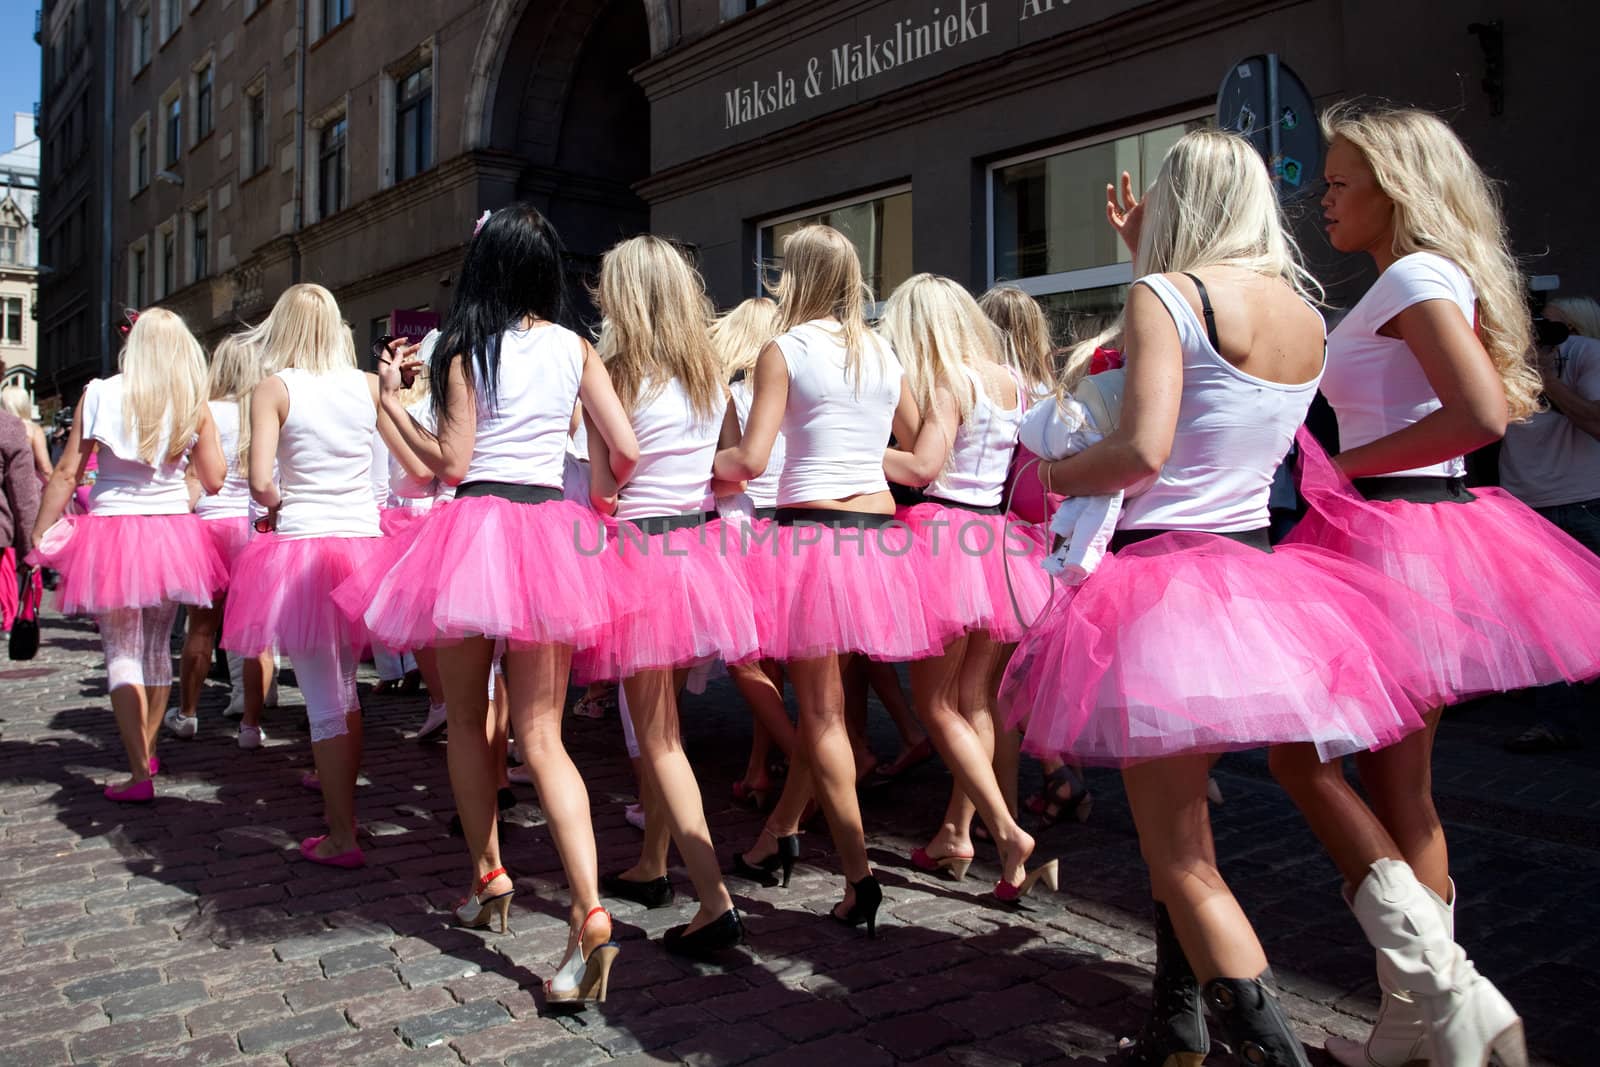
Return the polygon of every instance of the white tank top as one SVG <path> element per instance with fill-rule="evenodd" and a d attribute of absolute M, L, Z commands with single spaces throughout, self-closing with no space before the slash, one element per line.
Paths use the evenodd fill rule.
<path fill-rule="evenodd" d="M 223 486 L 217 494 L 203 494 L 194 506 L 196 514 L 205 519 L 224 519 L 249 517 L 252 512 L 247 470 L 240 465 L 239 448 L 240 425 L 238 401 L 233 400 L 215 400 L 207 402 L 216 428 L 227 469 Z"/>
<path fill-rule="evenodd" d="M 1274 473 L 1288 451 L 1318 387 L 1321 374 L 1304 384 L 1286 385 L 1250 376 L 1225 360 L 1210 343 L 1205 328 L 1183 295 L 1164 277 L 1150 274 L 1135 283 L 1147 285 L 1163 302 L 1176 324 L 1182 349 L 1183 377 L 1179 412 L 1171 452 L 1153 486 L 1124 504 L 1118 529 L 1167 529 L 1238 533 L 1268 526 L 1268 502 Z"/>
<path fill-rule="evenodd" d="M 786 442 L 781 429 L 774 441 L 765 473 L 747 483 L 746 492 L 755 507 L 769 508 L 776 506 L 781 475 L 785 462 Z M 746 428 L 753 400 L 753 382 L 748 375 L 731 384 L 729 388 L 741 432 Z"/>
<path fill-rule="evenodd" d="M 790 379 L 787 403 L 781 430 L 786 443 L 784 465 L 780 476 L 777 506 L 841 498 L 888 490 L 882 462 L 900 396 L 903 371 L 888 344 L 871 332 L 864 333 L 858 381 L 852 381 L 845 368 L 846 351 L 837 325 L 824 319 L 800 324 L 775 340 L 785 359 Z"/>
<path fill-rule="evenodd" d="M 631 420 L 640 450 L 640 460 L 631 479 L 620 491 L 616 517 L 632 520 L 715 510 L 715 500 L 710 488 L 712 468 L 721 429 L 721 412 L 703 420 L 692 411 L 687 393 L 675 378 L 645 405 L 634 411 Z"/>
<path fill-rule="evenodd" d="M 1001 504 L 1005 482 L 1016 445 L 1024 411 L 1021 386 L 1016 387 L 1016 400 L 1009 410 L 1000 408 L 989 399 L 981 376 L 970 367 L 964 367 L 968 382 L 976 393 L 969 415 L 958 427 L 946 467 L 927 489 L 928 495 L 959 503 L 985 507 Z"/>
<path fill-rule="evenodd" d="M 480 386 L 477 397 L 477 426 L 473 452 L 464 482 L 485 481 L 561 488 L 570 421 L 577 399 L 583 369 L 584 345 L 578 335 L 560 325 L 544 324 L 525 330 L 509 330 L 501 335 L 495 411 L 489 408 L 484 390 Z"/>
<path fill-rule="evenodd" d="M 1402 429 L 1443 407 L 1417 359 L 1403 340 L 1382 336 L 1378 331 L 1403 310 L 1430 299 L 1454 302 L 1468 324 L 1475 322 L 1476 294 L 1471 281 L 1455 262 L 1433 253 L 1419 252 L 1402 257 L 1389 267 L 1329 335 L 1327 367 L 1321 390 L 1338 417 L 1341 450 L 1354 449 Z M 1433 465 L 1392 472 L 1384 476 L 1422 476 L 1459 477 L 1465 473 L 1464 459 L 1457 457 Z"/>
<path fill-rule="evenodd" d="M 400 506 L 427 510 L 437 501 L 454 499 L 455 487 L 446 485 L 435 477 L 419 478 L 411 476 L 394 456 L 387 454 L 388 496 L 387 506 L 395 507 Z M 424 397 L 406 408 L 407 412 L 418 424 L 430 433 L 437 434 L 437 424 L 431 397 Z"/>
<path fill-rule="evenodd" d="M 289 392 L 289 413 L 281 429 L 277 453 L 281 507 L 276 531 L 283 537 L 376 537 L 380 532 L 371 478 L 376 411 L 369 384 L 363 372 L 350 368 L 315 375 L 295 368 L 277 372 Z"/>
<path fill-rule="evenodd" d="M 125 425 L 123 416 L 124 378 L 120 373 L 107 379 L 88 382 L 80 402 L 83 412 L 82 437 L 99 442 L 96 479 L 90 493 L 90 512 L 97 515 L 159 515 L 186 514 L 191 510 L 185 474 L 191 441 L 178 462 L 149 465 L 138 458 L 138 440 L 133 428 Z M 158 444 L 158 456 L 167 450 L 167 435 L 165 430 Z"/>

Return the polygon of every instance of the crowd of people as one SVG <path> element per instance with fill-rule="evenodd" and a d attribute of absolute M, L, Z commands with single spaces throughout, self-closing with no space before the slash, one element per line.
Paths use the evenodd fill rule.
<path fill-rule="evenodd" d="M 1332 110 L 1325 116 L 1327 236 L 1338 251 L 1370 255 L 1379 280 L 1330 334 L 1263 160 L 1239 136 L 1201 129 L 1175 143 L 1148 192 L 1107 186 L 1107 217 L 1134 257 L 1136 279 L 1119 320 L 1055 359 L 1042 309 L 1016 288 L 973 296 L 951 279 L 918 273 L 888 294 L 875 324 L 855 247 L 836 229 L 809 224 L 786 239 L 776 291 L 718 316 L 683 250 L 655 235 L 624 239 L 600 263 L 597 339 L 570 330 L 560 237 L 533 206 L 512 204 L 479 221 L 442 327 L 420 343 L 384 337 L 366 374 L 333 295 L 316 284 L 290 287 L 263 322 L 204 352 L 177 315 L 156 307 L 138 314 L 115 376 L 88 385 L 35 514 L 33 445 L 0 423 L 12 542 L 21 556 L 59 571 L 58 610 L 95 616 L 129 772 L 105 797 L 136 805 L 156 796 L 158 732 L 193 736 L 198 694 L 218 639 L 231 658 L 242 748 L 259 746 L 276 655 L 288 658 L 303 696 L 328 832 L 300 844 L 307 862 L 361 867 L 355 796 L 363 739 L 356 666 L 368 649 L 425 681 L 432 705 L 424 731 L 448 729 L 448 772 L 470 865 L 457 922 L 506 929 L 513 891 L 496 828 L 509 736 L 538 792 L 570 893 L 568 951 L 543 992 L 550 1003 L 603 1001 L 619 951 L 603 897 L 669 903 L 668 847 L 676 846 L 700 907 L 660 939 L 666 951 L 710 959 L 745 937 L 727 877 L 787 887 L 808 819 L 826 819 L 844 886 L 831 918 L 873 936 L 883 895 L 868 858 L 856 786 L 871 773 L 858 724 L 869 684 L 903 708 L 893 663 L 908 663 L 911 697 L 895 771 L 934 749 L 954 779 L 948 808 L 912 862 L 963 878 L 982 835 L 999 851 L 1001 903 L 1059 879 L 1018 819 L 1018 752 L 1044 760 L 1046 821 L 1089 812 L 1083 765 L 1120 767 L 1150 877 L 1157 947 L 1152 1010 L 1125 1063 L 1197 1067 L 1211 1048 L 1206 1013 L 1244 1064 L 1306 1065 L 1249 920 L 1219 872 L 1208 819 L 1218 753 L 1269 746 L 1271 767 L 1344 878 L 1346 902 L 1375 952 L 1383 1009 L 1366 1043 L 1329 1043 L 1341 1064 L 1523 1067 L 1522 1020 L 1454 939 L 1455 888 L 1429 782 L 1430 750 L 1444 707 L 1484 693 L 1586 682 L 1600 674 L 1600 559 L 1593 554 L 1594 500 L 1536 499 L 1576 540 L 1501 489 L 1466 488 L 1462 456 L 1507 434 L 1508 483 L 1536 484 L 1550 406 L 1582 431 L 1561 446 L 1595 463 L 1596 362 L 1539 348 L 1493 189 L 1445 122 L 1421 112 Z M 681 738 L 679 695 L 691 675 L 722 660 L 754 716 L 752 760 L 734 795 L 771 809 L 725 876 Z M 601 877 L 585 779 L 564 748 L 560 722 L 574 681 L 592 706 L 615 683 L 646 831 L 637 865 Z M 1285 539 L 1269 537 L 1269 501 L 1278 467 L 1295 444 L 1306 515 Z M 1319 389 L 1337 413 L 1342 450 L 1331 459 L 1302 426 Z M 188 606 L 179 705 L 172 710 L 169 636 L 179 604 Z M 1573 330 L 1595 331 L 1592 301 L 1550 308 Z M 87 510 L 67 513 L 90 462 L 99 464 Z M 775 748 L 788 764 L 776 797 L 767 764 Z M 1343 776 L 1344 756 L 1356 758 L 1362 793 Z"/>

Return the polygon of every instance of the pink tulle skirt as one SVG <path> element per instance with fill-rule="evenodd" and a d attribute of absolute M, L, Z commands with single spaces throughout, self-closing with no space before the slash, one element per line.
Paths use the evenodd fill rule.
<path fill-rule="evenodd" d="M 250 520 L 244 516 L 201 520 L 214 548 L 230 573 L 250 540 Z"/>
<path fill-rule="evenodd" d="M 381 532 L 386 538 L 408 536 L 415 531 L 431 509 L 402 506 L 379 509 L 379 523 Z"/>
<path fill-rule="evenodd" d="M 1170 533 L 1114 552 L 1080 587 L 1061 586 L 1010 662 L 999 695 L 1012 725 L 1025 724 L 1025 746 L 1032 752 L 1112 767 L 1193 752 L 1221 752 L 1287 742 L 1312 742 L 1324 760 L 1389 744 L 1422 726 L 1422 714 L 1435 703 L 1421 649 L 1395 621 L 1414 597 L 1397 584 L 1358 564 L 1315 548 L 1289 548 L 1271 553 L 1207 534 Z"/>
<path fill-rule="evenodd" d="M 648 535 L 626 521 L 607 520 L 607 548 L 604 556 L 620 613 L 592 646 L 574 658 L 574 669 L 581 683 L 624 679 L 645 670 L 684 667 L 719 657 L 729 663 L 747 662 L 760 655 L 755 611 L 742 551 L 741 525 L 717 519 L 696 527 Z"/>
<path fill-rule="evenodd" d="M 763 657 L 792 661 L 855 652 L 883 661 L 915 660 L 942 653 L 944 643 L 938 630 L 930 626 L 919 602 L 923 592 L 911 529 L 902 523 L 863 529 L 761 522 L 752 524 L 746 547 L 747 580 L 758 595 L 756 613 Z"/>
<path fill-rule="evenodd" d="M 352 618 L 362 619 L 376 640 L 389 648 L 422 648 L 471 636 L 501 637 L 519 645 L 562 644 L 588 648 L 616 617 L 604 554 L 604 527 L 592 510 L 564 500 L 525 505 L 490 495 L 457 500 L 430 509 L 408 536 L 385 538 L 376 556 L 335 592 L 334 602 Z"/>
<path fill-rule="evenodd" d="M 369 633 L 359 618 L 352 619 L 334 605 L 331 594 L 363 564 L 379 546 L 379 537 L 317 537 L 285 538 L 273 533 L 254 537 L 239 558 L 233 572 L 221 643 L 224 648 L 249 656 L 276 648 L 289 655 L 343 648 L 365 650 L 370 644 Z"/>
<path fill-rule="evenodd" d="M 943 642 L 970 632 L 985 632 L 1001 644 L 1017 642 L 1050 598 L 1050 579 L 1040 565 L 1046 554 L 1043 531 L 1003 514 L 987 514 L 929 502 L 897 510 L 896 518 L 910 526 L 916 536 L 913 550 L 922 591 L 921 605 L 929 626 Z"/>
<path fill-rule="evenodd" d="M 192 515 L 67 515 L 52 527 L 30 555 L 28 561 L 60 571 L 56 606 L 63 614 L 103 614 L 115 609 L 154 607 L 166 601 L 207 607 L 228 582 L 228 567 L 215 548 L 202 520 Z"/>
<path fill-rule="evenodd" d="M 1450 621 L 1465 625 L 1440 624 L 1444 614 L 1412 611 L 1395 620 L 1422 642 L 1437 685 L 1454 699 L 1563 681 L 1582 681 L 1600 676 L 1600 558 L 1508 493 L 1496 488 L 1472 488 L 1472 502 L 1369 501 L 1349 484 L 1309 433 L 1300 432 L 1301 489 L 1310 508 L 1288 539 L 1291 544 L 1315 545 L 1378 570 L 1416 593 L 1422 603 L 1446 610 Z"/>

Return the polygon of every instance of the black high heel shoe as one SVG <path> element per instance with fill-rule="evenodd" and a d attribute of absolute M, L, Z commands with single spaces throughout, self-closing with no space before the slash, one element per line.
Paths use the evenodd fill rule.
<path fill-rule="evenodd" d="M 800 854 L 800 837 L 798 833 L 779 837 L 763 826 L 762 834 L 774 838 L 778 851 L 755 864 L 746 861 L 741 853 L 735 853 L 730 873 L 735 876 L 771 887 L 775 885 L 788 888 L 793 868 Z M 774 871 L 780 872 L 776 877 Z"/>
<path fill-rule="evenodd" d="M 854 927 L 866 923 L 868 938 L 875 938 L 876 915 L 883 900 L 881 887 L 874 876 L 870 874 L 863 879 L 849 885 L 855 895 L 854 902 L 843 915 L 839 913 L 836 906 L 830 913 L 834 920 L 847 926 Z"/>
<path fill-rule="evenodd" d="M 730 908 L 727 912 L 699 929 L 688 933 L 687 924 L 674 927 L 666 931 L 662 939 L 662 946 L 669 953 L 695 959 L 705 959 L 715 954 L 735 947 L 743 942 L 744 934 L 742 922 L 736 908 Z"/>

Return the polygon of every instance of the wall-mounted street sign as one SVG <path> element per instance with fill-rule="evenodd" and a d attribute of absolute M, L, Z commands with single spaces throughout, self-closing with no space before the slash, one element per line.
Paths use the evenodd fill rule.
<path fill-rule="evenodd" d="M 1232 65 L 1223 80 L 1217 98 L 1217 126 L 1237 132 L 1249 139 L 1268 164 L 1278 188 L 1281 201 L 1311 194 L 1322 171 L 1323 144 L 1313 101 L 1304 83 L 1273 53 L 1251 56 Z"/>

